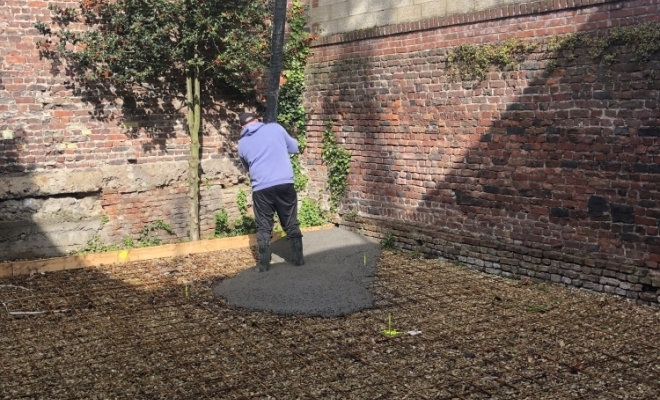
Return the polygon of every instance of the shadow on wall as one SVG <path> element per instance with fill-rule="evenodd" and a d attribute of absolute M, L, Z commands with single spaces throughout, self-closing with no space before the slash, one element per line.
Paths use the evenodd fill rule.
<path fill-rule="evenodd" d="M 80 77 L 80 72 L 70 69 L 62 69 L 61 59 L 53 54 L 42 54 L 41 58 L 50 62 L 53 79 L 66 77 L 62 87 L 84 103 L 88 117 L 80 120 L 88 131 L 82 135 L 96 135 L 89 140 L 108 140 L 98 135 L 112 135 L 112 145 L 97 149 L 103 153 L 121 154 L 121 157 L 110 157 L 109 165 L 138 163 L 140 159 L 187 160 L 189 152 L 188 125 L 185 94 L 186 90 L 185 79 L 173 78 L 151 82 L 131 89 L 118 90 L 106 80 L 88 81 Z M 202 124 L 200 128 L 200 159 L 228 156 L 237 168 L 241 163 L 224 146 L 233 136 L 237 129 L 238 117 L 245 106 L 240 94 L 231 87 L 215 81 L 202 88 Z"/>
<path fill-rule="evenodd" d="M 46 254 L 53 255 L 58 255 L 59 251 L 52 249 L 53 245 L 48 230 L 44 230 L 32 221 L 39 218 L 39 211 L 44 205 L 44 199 L 30 196 L 36 194 L 35 186 L 29 173 L 23 171 L 35 169 L 32 158 L 21 156 L 26 147 L 25 133 L 20 125 L 15 124 L 19 106 L 14 102 L 10 93 L 15 85 L 14 78 L 11 72 L 2 70 L 0 74 L 0 150 L 0 261 L 14 259 L 31 258 L 31 248 L 36 247 L 46 249 Z M 0 65 L 5 65 L 7 57 L 0 54 Z"/>
<path fill-rule="evenodd" d="M 29 167 L 21 163 L 22 136 L 18 136 L 14 139 L 1 141 L 0 146 L 3 154 L 7 157 L 14 155 L 16 159 L 4 160 L 0 165 L 0 240 L 0 261 L 60 256 L 81 248 L 103 227 L 100 184 L 102 175 L 95 173 L 60 170 L 53 173 L 32 171 L 16 172 L 6 172 Z"/>
<path fill-rule="evenodd" d="M 519 71 L 488 73 L 486 80 L 479 83 L 455 80 L 448 74 L 447 52 L 440 43 L 476 43 L 493 32 L 531 30 L 556 22 L 550 14 L 480 23 L 467 27 L 450 27 L 431 32 L 412 33 L 391 42 L 401 43 L 423 37 L 426 43 L 438 43 L 437 48 L 405 53 L 405 46 L 387 53 L 387 38 L 346 44 L 346 52 L 361 55 L 321 69 L 318 76 L 336 85 L 325 87 L 312 80 L 322 90 L 311 94 L 311 102 L 321 102 L 321 114 L 336 121 L 335 129 L 354 153 L 349 191 L 343 204 L 344 214 L 356 210 L 366 223 L 377 223 L 376 235 L 390 228 L 407 246 L 465 262 L 483 270 L 517 276 L 526 275 L 602 290 L 605 284 L 614 292 L 636 298 L 638 292 L 654 293 L 659 289 L 648 270 L 656 270 L 660 255 L 660 197 L 658 161 L 659 119 L 657 97 L 660 82 L 652 74 L 660 65 L 657 55 L 647 63 L 631 64 L 630 48 L 621 48 L 612 65 L 593 63 L 582 53 L 576 61 L 549 73 L 545 68 L 550 60 L 541 52 L 531 53 Z M 586 23 L 569 29 L 595 29 L 591 26 L 616 26 L 658 19 L 647 10 L 634 18 L 611 17 L 623 5 L 614 4 L 564 12 L 556 18 L 586 15 Z M 543 38 L 540 49 L 547 45 L 550 37 Z"/>
<path fill-rule="evenodd" d="M 18 4 L 7 9 L 10 14 L 19 8 L 30 11 L 17 12 L 0 30 L 9 38 L 0 47 L 0 131 L 3 135 L 0 141 L 0 259 L 51 257 L 82 248 L 98 234 L 103 244 L 119 244 L 127 237 L 137 239 L 146 225 L 162 220 L 172 226 L 177 236 L 164 235 L 163 239 L 172 241 L 188 237 L 188 210 L 187 163 L 189 156 L 189 142 L 182 98 L 171 93 L 181 92 L 181 81 L 171 80 L 163 90 L 144 90 L 122 93 L 101 82 L 83 82 L 59 60 L 40 57 L 33 44 L 43 39 L 32 26 L 35 16 L 49 14 L 44 5 L 20 0 Z M 203 100 L 203 125 L 200 133 L 201 149 L 200 215 L 203 238 L 214 233 L 214 213 L 224 205 L 234 208 L 236 186 L 247 179 L 235 154 L 238 133 L 237 116 L 244 109 L 238 96 L 225 87 L 213 86 Z"/>

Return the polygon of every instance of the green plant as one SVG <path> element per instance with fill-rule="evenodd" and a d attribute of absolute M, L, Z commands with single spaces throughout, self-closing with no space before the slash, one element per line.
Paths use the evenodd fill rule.
<path fill-rule="evenodd" d="M 526 305 L 523 309 L 528 312 L 539 313 L 544 313 L 548 311 L 549 311 L 550 307 L 542 304 L 528 304 L 530 305 Z"/>
<path fill-rule="evenodd" d="M 284 80 L 278 96 L 278 122 L 284 126 L 287 130 L 296 136 L 299 148 L 299 153 L 291 156 L 291 160 L 294 172 L 294 186 L 297 192 L 304 191 L 307 185 L 308 178 L 305 174 L 299 157 L 304 151 L 307 145 L 306 137 L 308 116 L 303 103 L 303 95 L 305 87 L 305 67 L 310 54 L 310 43 L 316 38 L 316 34 L 307 32 L 306 27 L 305 6 L 300 0 L 294 0 L 288 12 L 289 35 L 284 50 L 283 76 Z"/>
<path fill-rule="evenodd" d="M 236 204 L 239 211 L 242 216 L 243 216 L 247 215 L 248 209 L 247 193 L 241 188 L 238 191 L 236 200 Z"/>
<path fill-rule="evenodd" d="M 158 237 L 152 236 L 148 235 L 150 236 L 141 236 L 135 246 L 139 248 L 157 246 L 162 244 L 162 240 Z"/>
<path fill-rule="evenodd" d="M 392 337 L 396 337 L 403 333 L 393 328 L 392 327 L 392 321 L 391 314 L 388 314 L 388 325 L 386 329 L 382 330 L 382 332 L 385 336 Z"/>
<path fill-rule="evenodd" d="M 131 237 L 127 237 L 123 239 L 123 244 L 122 248 L 125 249 L 130 249 L 135 247 L 134 239 Z"/>
<path fill-rule="evenodd" d="M 310 199 L 307 198 L 302 200 L 300 207 L 298 211 L 298 219 L 301 227 L 319 226 L 324 224 L 328 221 L 324 212 L 321 208 L 319 204 Z"/>
<path fill-rule="evenodd" d="M 332 131 L 333 124 L 329 120 L 326 124 L 326 128 L 323 133 L 322 146 L 322 160 L 326 163 L 328 178 L 327 185 L 330 192 L 330 212 L 335 213 L 344 194 L 347 184 L 347 178 L 350 168 L 351 152 L 337 145 L 333 130 Z"/>
<path fill-rule="evenodd" d="M 548 51 L 553 52 L 559 52 L 567 50 L 571 51 L 575 49 L 577 42 L 577 36 L 574 34 L 569 34 L 564 36 L 555 36 L 550 39 L 548 46 Z"/>
<path fill-rule="evenodd" d="M 220 211 L 215 214 L 215 222 L 214 237 L 230 237 L 256 233 L 256 222 L 252 216 L 248 214 L 248 205 L 246 192 L 242 188 L 237 192 L 236 204 L 241 216 L 235 220 L 230 225 L 227 211 L 223 206 Z"/>
<path fill-rule="evenodd" d="M 622 48 L 629 49 L 631 56 L 629 60 L 634 63 L 648 61 L 652 55 L 660 52 L 660 23 L 654 22 L 622 27 L 617 27 L 596 33 L 589 32 L 553 37 L 548 46 L 548 51 L 556 60 L 553 65 L 555 69 L 559 61 L 570 63 L 577 59 L 577 49 L 583 52 L 593 59 L 602 61 L 604 65 L 611 66 L 616 62 Z"/>
<path fill-rule="evenodd" d="M 100 88 L 114 87 L 103 94 L 112 100 L 125 95 L 142 103 L 149 103 L 151 99 L 174 99 L 170 105 L 154 106 L 158 113 L 185 110 L 190 141 L 188 181 L 190 194 L 190 236 L 192 240 L 199 240 L 199 154 L 203 88 L 223 87 L 249 95 L 254 88 L 251 78 L 268 64 L 270 28 L 270 2 L 266 0 L 151 0 L 147 2 L 143 0 L 79 0 L 77 8 L 49 5 L 52 15 L 52 23 L 38 22 L 33 25 L 46 39 L 37 43 L 41 55 L 56 61 L 66 59 L 67 71 L 73 74 L 78 89 L 98 92 Z M 79 23 L 86 26 L 84 30 L 78 30 Z"/>
<path fill-rule="evenodd" d="M 104 214 L 101 217 L 101 223 L 104 225 L 108 223 L 109 222 L 109 218 L 108 215 Z"/>
<path fill-rule="evenodd" d="M 508 39 L 504 43 L 497 45 L 488 44 L 486 45 L 479 45 L 465 44 L 457 46 L 448 56 L 448 62 L 451 67 L 456 70 L 463 80 L 475 80 L 479 81 L 483 80 L 489 67 L 493 65 L 501 69 L 513 69 L 517 67 L 521 55 L 531 52 L 536 48 L 535 44 L 525 43 L 518 39 Z"/>
<path fill-rule="evenodd" d="M 122 250 L 140 247 L 145 247 L 156 246 L 162 244 L 162 239 L 151 235 L 155 230 L 163 230 L 170 234 L 174 234 L 173 230 L 168 224 L 161 220 L 158 220 L 143 227 L 137 243 L 130 236 L 123 239 L 122 245 L 117 245 L 113 244 L 107 245 L 103 243 L 98 235 L 96 235 L 90 239 L 82 249 L 70 252 L 73 254 L 83 254 L 105 252 Z"/>
<path fill-rule="evenodd" d="M 239 210 L 241 216 L 233 222 L 232 236 L 237 236 L 242 235 L 251 234 L 256 232 L 256 222 L 253 216 L 248 214 L 248 208 L 247 195 L 242 188 L 238 191 L 236 203 Z"/>
<path fill-rule="evenodd" d="M 294 187 L 297 192 L 305 191 L 309 178 L 305 174 L 301 163 L 300 162 L 300 154 L 295 154 L 290 156 L 294 172 Z"/>
<path fill-rule="evenodd" d="M 350 220 L 348 221 L 353 220 L 356 218 L 357 218 L 358 214 L 357 208 L 352 208 L 351 211 L 345 214 L 345 219 Z"/>
<path fill-rule="evenodd" d="M 539 290 L 542 291 L 547 292 L 549 291 L 549 287 L 546 284 L 540 283 L 535 287 Z"/>
<path fill-rule="evenodd" d="M 220 211 L 215 214 L 215 229 L 214 231 L 215 237 L 227 237 L 229 230 L 230 232 L 228 215 L 226 210 L 223 206 Z"/>
<path fill-rule="evenodd" d="M 611 29 L 607 38 L 607 46 L 620 45 L 630 47 L 633 54 L 632 62 L 645 62 L 649 60 L 652 55 L 660 52 L 660 23 L 657 22 L 653 23 L 647 23 L 623 27 L 619 27 Z"/>
<path fill-rule="evenodd" d="M 81 255 L 91 253 L 95 253 L 112 251 L 121 250 L 120 246 L 114 245 L 107 245 L 101 242 L 100 236 L 96 235 L 90 239 L 82 249 L 70 252 L 74 255 Z"/>
<path fill-rule="evenodd" d="M 147 247 L 156 246 L 162 244 L 162 240 L 158 237 L 152 235 L 152 233 L 158 230 L 162 230 L 170 234 L 174 234 L 173 229 L 168 224 L 161 220 L 158 220 L 154 222 L 146 225 L 142 228 L 141 234 L 139 238 L 135 247 Z M 131 241 L 132 244 L 132 238 Z"/>
<path fill-rule="evenodd" d="M 243 215 L 237 219 L 233 223 L 233 228 L 230 236 L 238 236 L 243 235 L 252 234 L 256 232 L 256 223 L 255 219 L 251 216 L 247 215 Z"/>
<path fill-rule="evenodd" d="M 382 248 L 389 249 L 394 249 L 396 245 L 396 240 L 391 230 L 388 230 L 388 231 L 385 237 L 381 240 L 381 244 Z"/>
<path fill-rule="evenodd" d="M 274 215 L 274 226 L 273 231 L 279 233 L 284 233 L 284 231 L 280 223 L 279 217 L 276 212 Z"/>

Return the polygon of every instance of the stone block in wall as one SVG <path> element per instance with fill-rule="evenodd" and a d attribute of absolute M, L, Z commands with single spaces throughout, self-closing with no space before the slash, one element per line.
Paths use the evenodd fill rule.
<path fill-rule="evenodd" d="M 0 201 L 0 223 L 14 221 L 44 222 L 53 223 L 88 220 L 91 217 L 99 217 L 102 213 L 102 209 L 100 201 L 100 194 L 93 193 L 85 197 L 75 196 L 59 195 L 55 197 L 28 197 L 21 199 L 15 199 Z"/>
<path fill-rule="evenodd" d="M 396 10 L 396 18 L 397 22 L 405 22 L 421 20 L 422 18 L 422 5 L 411 5 L 409 6 L 401 7 Z"/>
<path fill-rule="evenodd" d="M 507 4 L 524 2 L 524 0 L 474 0 L 468 3 L 472 3 L 473 10 L 484 10 L 506 5 Z"/>
<path fill-rule="evenodd" d="M 346 0 L 318 0 L 318 5 L 321 6 L 326 6 L 336 4 L 346 3 L 348 1 Z"/>
<path fill-rule="evenodd" d="M 15 174 L 3 174 L 0 178 L 0 200 L 16 199 L 30 197 L 43 197 L 55 195 L 98 192 L 102 186 L 102 180 L 103 176 L 100 170 L 96 169 L 91 169 L 76 171 L 71 171 L 62 169 L 53 171 Z"/>
<path fill-rule="evenodd" d="M 94 220 L 71 222 L 40 222 L 26 221 L 0 222 L 0 261 L 54 257 L 67 255 L 70 251 L 82 248 L 90 239 L 94 237 L 102 226 L 101 217 Z"/>
<path fill-rule="evenodd" d="M 70 251 L 80 249 L 92 238 L 98 234 L 104 244 L 119 244 L 127 237 L 138 238 L 144 225 L 161 219 L 172 227 L 177 235 L 164 235 L 162 239 L 169 242 L 187 238 L 188 232 L 188 161 L 146 164 L 134 164 L 107 166 L 79 171 L 57 170 L 15 175 L 4 175 L 0 177 L 0 237 L 0 260 L 49 257 L 66 254 Z M 202 162 L 200 201 L 200 227 L 207 235 L 214 230 L 214 212 L 225 206 L 233 218 L 237 217 L 235 202 L 238 184 L 244 181 L 244 175 L 230 158 L 208 159 Z M 206 190 L 207 185 L 218 190 Z"/>
<path fill-rule="evenodd" d="M 329 15 L 329 19 L 339 19 L 348 17 L 350 15 L 350 8 L 348 7 L 344 4 L 335 4 L 330 6 Z"/>
<path fill-rule="evenodd" d="M 214 179 L 224 177 L 231 178 L 233 183 L 236 184 L 242 181 L 241 176 L 246 175 L 242 168 L 238 166 L 237 162 L 226 157 L 218 159 L 202 160 L 201 163 L 202 174 L 205 178 Z"/>
<path fill-rule="evenodd" d="M 319 7 L 314 9 L 314 22 L 318 23 L 322 23 L 324 24 L 333 19 L 332 14 L 332 8 L 329 6 L 322 6 L 324 7 Z M 328 30 L 326 26 L 324 26 L 324 30 Z"/>
<path fill-rule="evenodd" d="M 123 166 L 104 169 L 104 180 L 107 184 L 104 189 L 116 190 L 123 193 L 136 192 L 147 192 L 166 187 L 176 188 L 175 197 L 187 199 L 188 183 L 187 185 L 188 167 L 187 162 L 172 162 L 168 163 Z M 213 211 L 219 209 L 218 203 L 222 204 L 221 197 L 222 189 L 237 185 L 244 180 L 240 170 L 230 159 L 217 159 L 205 160 L 201 161 L 200 204 L 202 208 L 200 212 L 200 219 L 204 219 L 208 210 Z M 218 190 L 209 191 L 210 187 L 218 186 Z M 187 211 L 188 207 L 184 204 L 183 209 Z"/>
<path fill-rule="evenodd" d="M 443 1 L 426 1 L 420 3 L 416 2 L 420 7 L 422 16 L 429 16 L 442 17 L 447 15 L 447 11 L 448 7 L 447 3 Z"/>
<path fill-rule="evenodd" d="M 343 6 L 347 8 L 349 15 L 360 15 L 365 14 L 369 12 L 369 1 L 359 0 L 349 0 L 344 2 Z M 332 15 L 329 19 L 334 19 Z M 312 12 L 314 16 L 315 16 L 315 12 Z"/>
<path fill-rule="evenodd" d="M 100 169 L 103 177 L 103 190 L 117 190 L 121 192 L 127 192 L 144 191 L 159 187 L 169 186 L 176 182 L 185 181 L 187 173 L 187 162 L 169 162 L 167 163 L 161 163 L 129 165 L 106 166 Z"/>

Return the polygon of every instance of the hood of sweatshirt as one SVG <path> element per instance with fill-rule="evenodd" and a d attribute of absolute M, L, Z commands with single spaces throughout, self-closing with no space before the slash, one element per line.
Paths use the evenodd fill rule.
<path fill-rule="evenodd" d="M 260 122 L 255 122 L 245 127 L 241 133 L 241 137 L 250 136 L 253 134 L 262 127 L 264 126 L 264 123 Z"/>

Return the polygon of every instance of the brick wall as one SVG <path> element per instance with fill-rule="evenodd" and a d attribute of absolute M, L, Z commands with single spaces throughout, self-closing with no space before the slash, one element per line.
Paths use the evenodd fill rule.
<path fill-rule="evenodd" d="M 39 257 L 57 255 L 80 247 L 97 233 L 109 243 L 120 243 L 124 236 L 137 237 L 145 224 L 161 219 L 174 227 L 176 236 L 163 236 L 166 241 L 186 240 L 188 233 L 188 192 L 186 180 L 189 140 L 185 127 L 185 117 L 173 111 L 180 105 L 175 101 L 154 102 L 129 96 L 103 97 L 103 91 L 85 91 L 67 75 L 65 66 L 39 57 L 35 42 L 42 39 L 31 25 L 38 20 L 50 22 L 49 4 L 76 7 L 77 3 L 18 0 L 0 0 L 0 157 L 0 178 L 5 186 L 0 192 L 0 259 Z M 242 112 L 242 105 L 227 107 L 226 99 L 214 92 L 215 103 L 206 105 L 202 141 L 201 236 L 212 235 L 214 227 L 213 214 L 224 205 L 236 217 L 235 192 L 246 181 L 235 157 L 237 113 Z M 62 185 L 43 188 L 49 182 L 66 182 Z M 16 187 L 26 188 L 23 192 L 11 191 Z"/>
<path fill-rule="evenodd" d="M 173 112 L 181 106 L 176 100 L 151 103 L 131 96 L 108 99 L 99 98 L 99 90 L 82 91 L 65 72 L 65 66 L 41 58 L 35 46 L 36 42 L 43 39 L 31 25 L 38 20 L 50 22 L 50 11 L 46 8 L 50 3 L 75 7 L 77 3 L 17 0 L 0 1 L 0 67 L 0 129 L 8 139 L 0 141 L 3 147 L 0 153 L 0 172 L 15 172 L 56 168 L 71 168 L 169 161 L 187 161 L 189 140 L 185 130 L 184 114 Z M 209 104 L 205 119 L 202 155 L 204 159 L 221 158 L 232 148 L 226 139 L 235 139 L 237 109 L 230 109 L 221 104 Z"/>
<path fill-rule="evenodd" d="M 509 7 L 467 17 L 434 19 L 423 23 L 379 28 L 319 40 L 308 71 L 307 107 L 312 110 L 307 164 L 312 178 L 312 192 L 321 193 L 327 175 L 320 159 L 320 138 L 326 120 L 332 119 L 337 139 L 353 152 L 348 192 L 342 205 L 343 224 L 381 239 L 390 230 L 403 247 L 458 261 L 487 272 L 518 277 L 528 276 L 657 303 L 660 286 L 660 110 L 659 54 L 647 63 L 630 64 L 630 48 L 622 48 L 613 66 L 600 65 L 583 55 L 571 66 L 547 73 L 548 54 L 543 52 L 552 36 L 660 20 L 660 1 L 596 1 L 541 2 L 518 8 Z M 447 52 L 461 43 L 484 44 L 515 37 L 540 43 L 537 52 L 529 55 L 517 71 L 490 71 L 486 80 L 475 85 L 448 74 Z"/>

